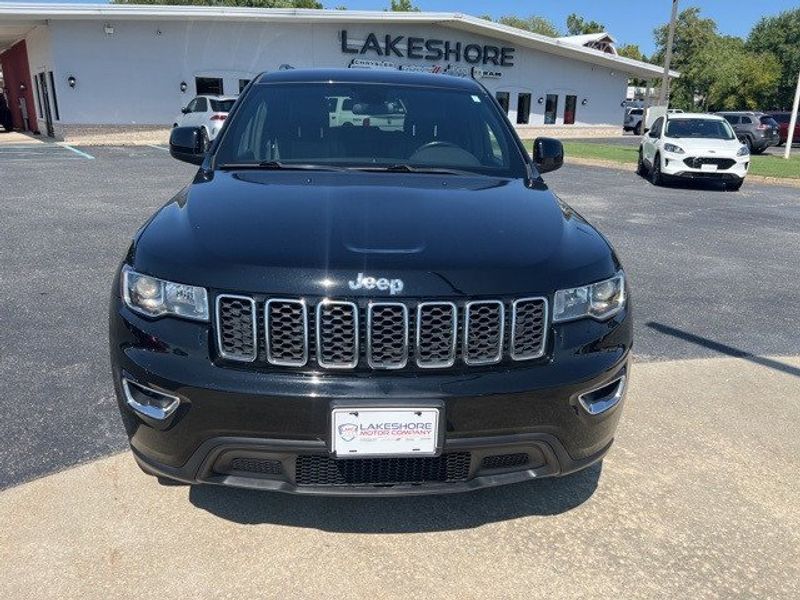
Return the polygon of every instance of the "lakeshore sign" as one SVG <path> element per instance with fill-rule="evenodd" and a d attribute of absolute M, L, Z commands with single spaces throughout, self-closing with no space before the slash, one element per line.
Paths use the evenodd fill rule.
<path fill-rule="evenodd" d="M 347 30 L 341 30 L 340 35 L 342 53 L 390 58 L 403 58 L 415 60 L 458 62 L 465 62 L 471 65 L 487 65 L 509 67 L 514 66 L 515 48 L 483 44 L 455 42 L 446 40 L 387 34 L 381 36 L 370 32 L 364 40 L 350 40 Z"/>

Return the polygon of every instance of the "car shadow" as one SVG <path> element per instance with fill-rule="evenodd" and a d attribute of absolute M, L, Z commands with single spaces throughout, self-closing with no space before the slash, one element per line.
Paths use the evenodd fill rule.
<path fill-rule="evenodd" d="M 677 189 L 689 189 L 696 190 L 726 192 L 726 186 L 724 182 L 710 179 L 689 179 L 676 177 L 663 182 L 661 187 Z M 647 174 L 642 175 L 638 174 L 636 175 L 650 185 L 652 185 Z"/>
<path fill-rule="evenodd" d="M 190 503 L 221 518 L 244 525 L 267 524 L 316 529 L 329 532 L 374 534 L 389 533 L 413 533 L 471 529 L 485 524 L 532 516 L 548 516 L 560 514 L 576 508 L 588 500 L 597 488 L 603 464 L 598 463 L 585 470 L 565 477 L 539 480 L 465 493 L 430 496 L 381 497 L 321 497 L 284 494 L 207 485 L 192 486 L 189 495 Z"/>

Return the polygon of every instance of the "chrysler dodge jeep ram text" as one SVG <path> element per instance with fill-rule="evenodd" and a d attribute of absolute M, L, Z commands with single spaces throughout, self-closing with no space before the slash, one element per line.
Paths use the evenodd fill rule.
<path fill-rule="evenodd" d="M 561 167 L 564 151 L 556 139 L 537 138 L 531 159 L 494 98 L 477 82 L 452 76 L 354 70 L 286 70 L 259 76 L 241 93 L 219 135 L 205 152 L 199 129 L 179 126 L 170 135 L 172 156 L 200 166 L 193 180 L 138 230 L 113 284 L 110 318 L 111 362 L 119 405 L 134 455 L 142 469 L 165 480 L 221 484 L 308 494 L 413 494 L 461 491 L 574 472 L 599 461 L 612 444 L 628 382 L 632 319 L 625 274 L 610 243 L 580 215 L 550 192 L 539 174 Z M 329 113 L 342 97 L 361 120 L 339 124 Z"/>

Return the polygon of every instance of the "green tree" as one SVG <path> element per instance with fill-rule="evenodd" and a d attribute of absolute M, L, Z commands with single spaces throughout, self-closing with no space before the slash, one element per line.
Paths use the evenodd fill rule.
<path fill-rule="evenodd" d="M 640 61 L 646 61 L 647 59 L 645 55 L 641 51 L 638 45 L 634 44 L 625 44 L 617 47 L 617 53 L 621 56 L 632 59 Z"/>
<path fill-rule="evenodd" d="M 749 35 L 747 42 L 747 47 L 751 52 L 762 53 L 767 52 L 772 54 L 780 64 L 780 74 L 773 99 L 773 103 L 776 107 L 789 108 L 792 103 L 798 75 L 800 71 L 800 8 L 781 13 L 776 16 L 762 18 L 753 28 Z"/>
<path fill-rule="evenodd" d="M 772 97 L 781 73 L 780 65 L 774 55 L 767 53 L 757 53 L 748 51 L 743 40 L 737 37 L 725 36 L 716 36 L 705 46 L 699 50 L 696 58 L 685 72 L 695 84 L 695 93 L 700 100 L 701 108 L 709 111 L 747 109 L 753 110 L 764 106 Z"/>
<path fill-rule="evenodd" d="M 574 12 L 567 17 L 566 22 L 567 28 L 569 35 L 580 35 L 604 32 L 606 30 L 604 25 L 595 21 L 588 21 L 581 17 Z"/>
<path fill-rule="evenodd" d="M 397 12 L 417 12 L 421 9 L 412 4 L 411 0 L 391 0 L 390 11 Z"/>
<path fill-rule="evenodd" d="M 676 21 L 671 68 L 681 72 L 681 77 L 671 83 L 670 106 L 688 110 L 693 109 L 695 105 L 694 99 L 698 82 L 694 80 L 695 67 L 701 50 L 707 46 L 717 38 L 717 26 L 713 19 L 700 17 L 700 8 L 690 7 L 679 14 Z M 653 30 L 657 49 L 650 62 L 663 64 L 665 49 L 668 37 L 668 23 Z"/>
<path fill-rule="evenodd" d="M 513 27 L 534 33 L 551 37 L 559 37 L 560 33 L 554 24 L 546 18 L 537 16 L 531 16 L 524 18 L 513 16 L 503 16 L 498 19 L 498 23 Z"/>

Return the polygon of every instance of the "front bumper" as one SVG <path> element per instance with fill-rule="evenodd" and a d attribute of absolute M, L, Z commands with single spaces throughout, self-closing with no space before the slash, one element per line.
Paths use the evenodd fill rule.
<path fill-rule="evenodd" d="M 586 467 L 601 459 L 612 443 L 624 400 L 624 384 L 619 389 L 619 399 L 600 414 L 591 414 L 580 401 L 588 391 L 607 388 L 628 373 L 632 320 L 629 307 L 605 323 L 583 320 L 559 325 L 552 331 L 548 358 L 523 366 L 468 369 L 428 373 L 256 371 L 217 364 L 212 358 L 209 325 L 170 318 L 152 321 L 130 312 L 114 297 L 111 307 L 111 362 L 119 406 L 135 458 L 145 472 L 189 483 L 210 483 L 307 494 L 359 495 L 368 494 L 416 494 L 464 491 L 541 477 L 564 475 Z M 360 459 L 340 460 L 331 458 L 329 421 L 332 404 L 377 399 L 384 403 L 434 400 L 442 402 L 444 434 L 438 456 L 433 459 Z M 121 383 L 123 378 L 181 399 L 178 408 L 160 423 L 131 410 Z"/>
<path fill-rule="evenodd" d="M 749 170 L 750 156 L 728 156 L 693 154 L 692 158 L 721 159 L 727 159 L 735 162 L 729 167 L 725 168 L 718 167 L 714 170 L 706 170 L 689 166 L 686 162 L 687 154 L 681 154 L 665 153 L 662 158 L 662 175 L 670 177 L 698 179 L 706 179 L 736 181 L 745 178 Z"/>

